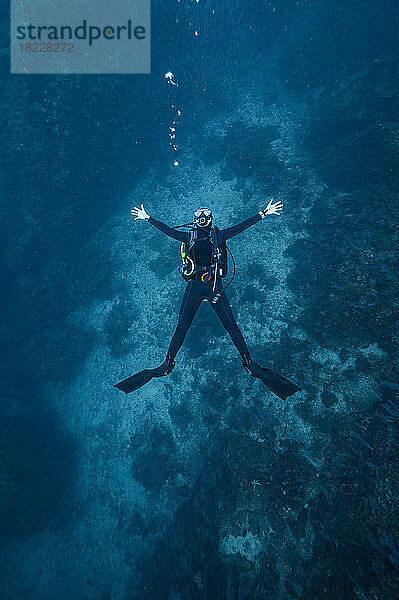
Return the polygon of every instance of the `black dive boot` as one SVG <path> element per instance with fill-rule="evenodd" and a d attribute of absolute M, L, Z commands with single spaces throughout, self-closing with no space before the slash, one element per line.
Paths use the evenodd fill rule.
<path fill-rule="evenodd" d="M 175 365 L 173 359 L 175 358 L 168 353 L 166 359 L 161 365 L 154 369 L 150 369 L 144 370 L 118 383 L 113 386 L 127 394 L 138 389 L 146 384 L 153 378 L 168 375 L 173 369 Z"/>
<path fill-rule="evenodd" d="M 256 378 L 258 378 L 275 394 L 284 400 L 289 396 L 301 390 L 301 388 L 272 369 L 264 368 L 260 366 L 252 360 L 249 354 L 243 354 L 243 365 L 246 371 Z"/>

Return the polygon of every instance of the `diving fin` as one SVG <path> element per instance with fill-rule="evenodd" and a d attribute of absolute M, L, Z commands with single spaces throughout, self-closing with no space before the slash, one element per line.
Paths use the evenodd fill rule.
<path fill-rule="evenodd" d="M 148 369 L 140 372 L 112 386 L 124 392 L 127 394 L 138 389 L 143 386 L 147 383 L 154 377 L 153 372 L 155 369 L 148 370 Z"/>
<path fill-rule="evenodd" d="M 269 368 L 264 368 L 255 363 L 251 358 L 244 356 L 243 364 L 245 369 L 253 376 L 260 379 L 271 391 L 279 397 L 284 400 L 291 395 L 302 389 L 299 386 L 289 380 L 274 370 Z"/>
<path fill-rule="evenodd" d="M 172 357 L 168 355 L 165 361 L 161 365 L 154 369 L 148 369 L 141 371 L 134 375 L 112 386 L 122 391 L 126 394 L 133 392 L 146 384 L 155 377 L 160 377 L 168 374 L 172 371 L 175 364 Z"/>
<path fill-rule="evenodd" d="M 264 384 L 275 394 L 284 400 L 291 395 L 302 389 L 300 387 L 272 369 L 259 367 L 260 371 L 259 377 Z"/>

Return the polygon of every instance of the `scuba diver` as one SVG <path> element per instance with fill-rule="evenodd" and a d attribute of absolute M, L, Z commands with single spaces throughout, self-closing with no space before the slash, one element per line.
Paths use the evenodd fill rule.
<path fill-rule="evenodd" d="M 179 227 L 195 226 L 190 231 L 180 231 L 178 227 L 172 228 L 148 215 L 142 203 L 141 208 L 134 207 L 131 211 L 136 220 L 146 220 L 166 235 L 180 242 L 182 259 L 181 273 L 187 284 L 180 309 L 177 327 L 174 333 L 164 362 L 156 368 L 144 370 L 118 383 L 114 386 L 127 394 L 143 386 L 153 378 L 168 375 L 175 366 L 174 359 L 182 345 L 187 332 L 202 301 L 208 301 L 218 316 L 242 358 L 245 370 L 254 377 L 259 379 L 276 395 L 284 399 L 302 389 L 272 369 L 262 367 L 253 361 L 241 332 L 234 318 L 222 281 L 227 271 L 227 255 L 226 241 L 271 214 L 279 215 L 283 205 L 279 202 L 273 204 L 271 199 L 266 208 L 239 224 L 223 229 L 219 229 L 213 226 L 212 212 L 207 208 L 201 208 L 195 211 L 193 223 Z"/>

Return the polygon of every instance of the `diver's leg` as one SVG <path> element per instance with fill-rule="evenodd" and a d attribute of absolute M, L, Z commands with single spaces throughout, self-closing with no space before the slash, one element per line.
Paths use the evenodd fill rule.
<path fill-rule="evenodd" d="M 247 355 L 249 356 L 249 351 L 243 336 L 235 320 L 228 300 L 225 292 L 220 290 L 221 295 L 216 303 L 210 302 L 211 306 L 215 311 L 223 325 L 229 334 L 235 346 L 243 358 Z"/>
<path fill-rule="evenodd" d="M 184 340 L 184 338 L 189 328 L 201 302 L 202 298 L 197 281 L 193 280 L 188 283 L 183 298 L 179 314 L 178 324 L 172 338 L 168 352 L 164 362 L 155 369 L 146 369 L 118 383 L 114 386 L 127 394 L 138 389 L 155 377 L 159 377 L 170 374 L 175 365 L 174 359 Z"/>
<path fill-rule="evenodd" d="M 192 280 L 188 282 L 179 313 L 178 323 L 170 344 L 167 356 L 173 361 L 174 358 L 183 344 L 184 339 L 203 298 L 201 294 L 201 284 L 196 280 Z"/>
<path fill-rule="evenodd" d="M 221 295 L 216 303 L 211 304 L 222 323 L 228 332 L 234 344 L 240 353 L 243 359 L 243 365 L 247 372 L 253 376 L 260 379 L 271 391 L 284 400 L 289 396 L 300 390 L 301 388 L 272 369 L 264 368 L 253 361 L 241 332 L 235 320 L 228 300 L 225 292 L 220 292 Z"/>

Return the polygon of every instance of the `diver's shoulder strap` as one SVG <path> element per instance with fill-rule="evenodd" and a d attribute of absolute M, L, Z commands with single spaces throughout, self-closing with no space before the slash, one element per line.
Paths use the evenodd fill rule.
<path fill-rule="evenodd" d="M 194 231 L 190 231 L 190 235 L 188 249 L 190 250 L 193 246 L 197 237 L 197 232 L 195 229 Z"/>
<path fill-rule="evenodd" d="M 216 227 L 211 228 L 210 236 L 213 248 L 214 255 L 218 258 L 220 258 L 220 251 L 218 237 L 218 233 L 219 229 Z"/>

